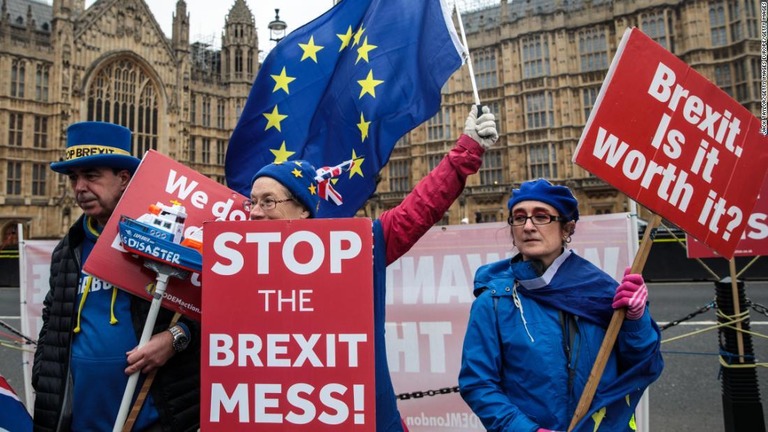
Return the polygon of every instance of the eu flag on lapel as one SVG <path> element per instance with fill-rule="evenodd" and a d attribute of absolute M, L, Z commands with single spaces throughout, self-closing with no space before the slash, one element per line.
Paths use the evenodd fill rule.
<path fill-rule="evenodd" d="M 444 0 L 344 0 L 318 18 L 293 32 L 277 44 L 265 60 L 255 81 L 240 119 L 230 139 L 225 165 L 228 187 L 246 195 L 250 194 L 250 180 L 259 168 L 269 163 L 301 159 L 309 160 L 316 168 L 336 165 L 346 160 L 356 159 L 353 168 L 339 177 L 333 186 L 343 197 L 342 207 L 328 202 L 321 203 L 320 214 L 324 217 L 352 217 L 375 190 L 377 175 L 387 162 L 397 140 L 436 113 L 440 106 L 441 88 L 453 72 L 461 66 L 463 51 Z"/>

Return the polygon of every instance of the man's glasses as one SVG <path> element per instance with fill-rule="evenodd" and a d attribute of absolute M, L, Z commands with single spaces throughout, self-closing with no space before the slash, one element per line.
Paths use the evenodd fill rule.
<path fill-rule="evenodd" d="M 257 203 L 262 210 L 263 211 L 269 211 L 275 209 L 278 204 L 295 200 L 291 197 L 281 200 L 277 200 L 271 197 L 267 197 L 257 202 L 252 201 L 254 200 L 248 199 L 244 200 L 243 207 L 245 212 L 250 213 Z"/>
<path fill-rule="evenodd" d="M 556 221 L 563 221 L 564 219 L 558 216 L 554 216 L 546 213 L 536 213 L 536 214 L 529 216 L 522 214 L 511 215 L 508 219 L 508 224 L 512 226 L 524 226 L 529 218 L 534 225 L 546 225 L 552 223 Z"/>

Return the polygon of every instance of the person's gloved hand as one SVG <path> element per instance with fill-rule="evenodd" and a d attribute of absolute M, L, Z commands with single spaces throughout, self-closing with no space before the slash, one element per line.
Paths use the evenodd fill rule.
<path fill-rule="evenodd" d="M 631 268 L 627 267 L 625 270 L 624 277 L 621 284 L 618 287 L 612 305 L 613 309 L 627 308 L 626 313 L 626 318 L 630 320 L 636 320 L 641 318 L 645 310 L 648 291 L 641 274 L 629 274 Z"/>
<path fill-rule="evenodd" d="M 465 123 L 464 133 L 480 144 L 486 149 L 494 145 L 499 136 L 495 124 L 495 116 L 490 111 L 489 107 L 485 106 L 482 107 L 483 114 L 478 117 L 477 106 L 473 105 Z"/>

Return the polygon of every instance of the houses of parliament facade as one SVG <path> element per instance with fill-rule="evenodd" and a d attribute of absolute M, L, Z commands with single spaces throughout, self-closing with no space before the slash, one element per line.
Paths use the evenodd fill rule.
<path fill-rule="evenodd" d="M 86 9 L 84 0 L 53 0 L 52 5 L 33 0 L 0 0 L 0 177 L 4 191 L 0 196 L 0 232 L 4 246 L 16 242 L 16 224 L 23 224 L 25 238 L 60 238 L 80 213 L 66 177 L 49 170 L 49 163 L 62 157 L 68 124 L 85 120 L 110 121 L 132 129 L 135 156 L 152 148 L 224 184 L 224 159 L 228 143 L 259 68 L 259 44 L 254 17 L 244 0 L 234 0 L 222 25 L 221 48 L 190 39 L 190 16 L 203 11 L 188 10 L 184 0 L 176 0 L 171 36 L 163 33 L 156 18 L 143 0 L 97 0 Z M 582 215 L 629 211 L 629 201 L 621 192 L 572 163 L 572 156 L 625 28 L 635 26 L 705 76 L 757 116 L 761 113 L 760 0 L 502 0 L 475 6 L 462 13 L 480 99 L 496 114 L 501 138 L 485 155 L 480 173 L 470 177 L 466 190 L 443 218 L 444 224 L 504 221 L 510 189 L 527 180 L 540 177 L 571 187 L 579 200 Z M 441 111 L 398 141 L 374 194 L 359 214 L 374 217 L 399 203 L 412 188 L 446 154 L 460 134 L 474 95 L 467 67 L 460 68 L 443 87 Z"/>

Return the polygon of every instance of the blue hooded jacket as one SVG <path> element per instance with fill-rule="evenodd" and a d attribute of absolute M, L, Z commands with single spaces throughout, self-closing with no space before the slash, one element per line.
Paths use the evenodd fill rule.
<path fill-rule="evenodd" d="M 613 311 L 611 304 L 618 282 L 587 261 L 566 249 L 540 277 L 520 255 L 478 268 L 475 278 L 476 299 L 473 304 L 465 337 L 459 381 L 461 395 L 489 431 L 536 431 L 539 427 L 555 430 L 567 430 L 598 353 Z M 574 430 L 579 431 L 634 431 L 634 410 L 645 388 L 662 374 L 663 362 L 660 352 L 660 331 L 646 309 L 644 316 L 635 321 L 625 320 L 601 378 L 590 409 Z"/>

